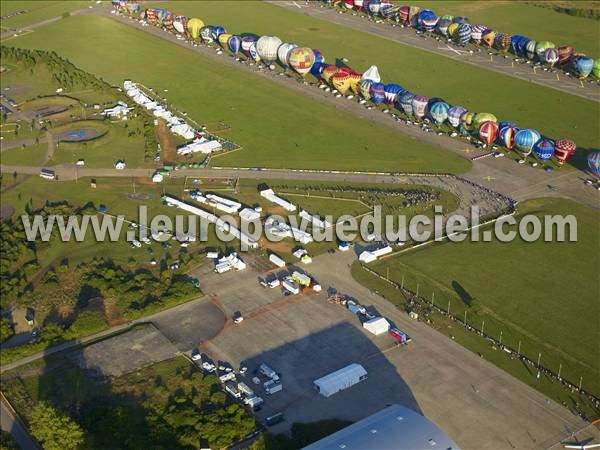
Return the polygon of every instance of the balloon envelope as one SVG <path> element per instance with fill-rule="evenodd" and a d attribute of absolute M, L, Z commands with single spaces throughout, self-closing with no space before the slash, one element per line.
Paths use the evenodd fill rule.
<path fill-rule="evenodd" d="M 594 65 L 594 60 L 584 56 L 576 58 L 575 64 L 575 68 L 580 77 L 585 78 L 591 73 Z"/>
<path fill-rule="evenodd" d="M 541 139 L 533 146 L 533 151 L 540 161 L 547 161 L 551 159 L 555 152 L 555 146 L 554 142 L 548 139 Z"/>
<path fill-rule="evenodd" d="M 525 46 L 525 50 L 527 58 L 532 60 L 534 59 L 536 54 L 535 50 L 538 43 L 534 40 L 530 40 Z"/>
<path fill-rule="evenodd" d="M 322 51 L 316 50 L 318 49 L 313 49 L 313 51 L 315 59 L 315 63 L 323 63 L 325 62 L 325 58 L 321 52 Z"/>
<path fill-rule="evenodd" d="M 536 130 L 528 129 L 524 129 L 517 132 L 515 136 L 515 148 L 521 153 L 525 156 L 529 155 L 532 151 L 535 144 L 540 138 L 540 134 Z"/>
<path fill-rule="evenodd" d="M 594 60 L 594 61 L 592 69 L 592 73 L 596 78 L 600 78 L 600 58 L 598 58 Z"/>
<path fill-rule="evenodd" d="M 478 113 L 474 116 L 473 120 L 474 126 L 478 127 L 484 122 L 489 121 L 493 122 L 497 122 L 497 120 L 496 116 L 490 113 L 482 112 L 483 113 Z"/>
<path fill-rule="evenodd" d="M 567 139 L 560 139 L 555 142 L 555 154 L 559 165 L 562 165 L 568 161 L 576 152 L 577 147 L 574 141 Z"/>
<path fill-rule="evenodd" d="M 289 65 L 288 61 L 289 55 L 290 53 L 293 49 L 299 47 L 295 44 L 289 43 L 284 43 L 279 46 L 279 47 L 277 51 L 277 58 L 280 63 L 283 67 L 288 67 Z"/>
<path fill-rule="evenodd" d="M 471 37 L 471 26 L 467 23 L 460 23 L 456 32 L 457 40 L 461 45 L 465 45 L 470 41 Z"/>
<path fill-rule="evenodd" d="M 412 93 L 408 91 L 405 91 L 404 93 L 400 95 L 399 100 L 400 105 L 402 109 L 407 116 L 411 116 L 413 113 L 413 106 L 412 108 L 413 99 L 415 98 L 415 94 Z"/>
<path fill-rule="evenodd" d="M 490 121 L 486 121 L 481 124 L 479 131 L 479 136 L 482 141 L 487 145 L 492 144 L 496 139 L 498 135 L 499 125 L 495 122 Z"/>
<path fill-rule="evenodd" d="M 277 57 L 277 51 L 282 42 L 278 37 L 274 36 L 263 36 L 258 39 L 256 44 L 256 48 L 258 55 L 260 59 L 266 62 L 271 63 L 275 61 Z"/>
<path fill-rule="evenodd" d="M 415 96 L 413 99 L 412 104 L 413 110 L 413 114 L 422 119 L 425 115 L 427 104 L 429 100 L 428 97 L 424 96 Z"/>
<path fill-rule="evenodd" d="M 226 29 L 224 27 L 220 26 L 213 26 L 212 29 L 212 34 L 213 40 L 217 41 L 218 40 L 220 35 L 226 33 Z"/>
<path fill-rule="evenodd" d="M 400 85 L 392 83 L 385 85 L 384 90 L 385 100 L 388 105 L 393 106 L 395 103 L 399 94 L 404 90 Z"/>
<path fill-rule="evenodd" d="M 513 125 L 506 125 L 501 127 L 499 133 L 499 137 L 503 144 L 505 148 L 509 150 L 513 150 L 515 140 L 515 136 L 519 129 Z"/>
<path fill-rule="evenodd" d="M 589 169 L 595 176 L 600 177 L 600 151 L 594 151 L 589 154 L 587 160 Z"/>
<path fill-rule="evenodd" d="M 373 83 L 370 90 L 370 96 L 371 96 L 370 100 L 377 105 L 382 104 L 385 100 L 385 88 L 384 84 L 380 83 Z"/>
<path fill-rule="evenodd" d="M 202 26 L 199 31 L 199 35 L 202 39 L 204 41 L 208 43 L 209 43 L 213 42 L 212 31 L 212 27 L 210 26 Z M 198 36 L 194 37 L 190 23 L 195 19 L 191 19 L 188 23 L 188 32 L 192 38 L 196 39 L 197 37 Z"/>
<path fill-rule="evenodd" d="M 571 58 L 573 54 L 574 50 L 572 46 L 565 45 L 563 46 L 558 47 L 559 63 L 559 64 L 563 65 L 567 63 Z"/>
<path fill-rule="evenodd" d="M 448 121 L 454 128 L 458 128 L 459 124 L 460 126 L 462 116 L 467 112 L 467 109 L 461 106 L 456 105 L 458 106 L 452 106 L 448 111 Z"/>
<path fill-rule="evenodd" d="M 234 35 L 229 38 L 228 42 L 228 46 L 231 51 L 235 54 L 236 54 L 240 51 L 242 39 L 241 40 L 240 36 Z"/>
<path fill-rule="evenodd" d="M 559 59 L 558 50 L 555 48 L 547 48 L 544 54 L 544 61 L 551 66 L 553 66 L 557 63 Z"/>
<path fill-rule="evenodd" d="M 450 108 L 448 104 L 442 101 L 437 101 L 433 103 L 429 109 L 429 114 L 439 126 L 448 118 L 448 112 Z"/>
<path fill-rule="evenodd" d="M 544 55 L 545 53 L 548 48 L 554 48 L 555 44 L 549 41 L 540 41 L 536 44 L 535 51 L 536 55 L 539 60 L 543 62 L 544 62 Z"/>
<path fill-rule="evenodd" d="M 433 31 L 439 20 L 436 14 L 432 10 L 424 9 L 419 14 L 419 25 L 422 30 L 430 32 Z"/>
<path fill-rule="evenodd" d="M 471 38 L 476 44 L 480 44 L 482 40 L 483 32 L 488 28 L 483 25 L 475 25 L 471 27 Z"/>
<path fill-rule="evenodd" d="M 288 58 L 289 65 L 298 73 L 303 76 L 309 72 L 313 65 L 315 60 L 315 56 L 313 50 L 307 47 L 296 47 L 290 51 Z"/>
<path fill-rule="evenodd" d="M 370 100 L 371 96 L 370 91 L 371 93 L 371 88 L 374 83 L 372 80 L 363 78 L 360 85 L 360 90 L 361 94 L 365 100 Z"/>
<path fill-rule="evenodd" d="M 482 39 L 488 47 L 492 47 L 494 43 L 496 36 L 496 32 L 493 30 L 489 29 L 485 31 L 484 31 L 482 35 Z"/>
<path fill-rule="evenodd" d="M 190 18 L 187 24 L 187 30 L 191 38 L 196 39 L 198 38 L 200 34 L 200 30 L 204 27 L 204 23 L 201 19 L 197 18 Z"/>

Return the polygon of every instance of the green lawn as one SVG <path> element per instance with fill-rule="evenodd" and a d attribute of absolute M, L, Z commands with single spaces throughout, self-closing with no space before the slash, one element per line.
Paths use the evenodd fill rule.
<path fill-rule="evenodd" d="M 600 57 L 600 40 L 597 20 L 572 16 L 554 11 L 550 9 L 513 1 L 422 1 L 418 0 L 410 3 L 421 7 L 431 9 L 440 16 L 446 14 L 469 17 L 472 24 L 482 23 L 494 29 L 512 34 L 524 35 L 536 40 L 549 40 L 558 45 L 568 44 L 594 58 Z M 572 4 L 575 8 L 578 3 L 584 8 L 584 2 L 562 2 Z"/>
<path fill-rule="evenodd" d="M 545 214 L 574 214 L 578 222 L 578 243 L 528 243 L 518 240 L 511 243 L 484 242 L 443 243 L 373 263 L 370 267 L 385 276 L 388 270 L 390 278 L 400 283 L 403 277 L 405 286 L 415 291 L 418 283 L 420 294 L 430 299 L 434 293 L 434 302 L 445 309 L 450 301 L 452 313 L 462 318 L 466 309 L 469 323 L 479 328 L 485 319 L 485 332 L 498 338 L 501 331 L 506 344 L 516 349 L 521 340 L 523 353 L 535 360 L 541 351 L 544 365 L 556 371 L 563 365 L 563 375 L 576 383 L 582 374 L 584 388 L 600 393 L 599 360 L 600 327 L 597 319 L 600 315 L 600 294 L 597 279 L 599 238 L 597 225 L 600 219 L 598 212 L 565 200 L 548 199 L 523 202 L 519 208 L 521 213 L 533 213 L 539 217 Z M 467 307 L 470 298 L 477 298 L 481 305 L 481 312 L 476 315 Z"/>
<path fill-rule="evenodd" d="M 0 25 L 3 29 L 12 28 L 20 28 L 35 24 L 42 21 L 56 17 L 60 17 L 63 13 L 67 13 L 93 5 L 94 1 L 75 1 L 77 0 L 61 1 L 29 0 L 30 1 L 14 0 L 0 2 L 1 8 L 1 15 L 6 16 L 15 12 L 21 11 L 25 11 L 25 13 L 12 16 L 2 20 Z"/>
<path fill-rule="evenodd" d="M 385 127 L 365 122 L 356 117 L 276 86 L 271 82 L 233 68 L 217 65 L 189 51 L 109 19 L 93 17 L 72 17 L 67 21 L 46 26 L 32 34 L 9 41 L 11 45 L 55 50 L 81 68 L 94 73 L 113 83 L 120 83 L 128 77 L 160 90 L 168 88 L 168 100 L 202 124 L 223 120 L 233 128 L 223 136 L 243 146 L 243 150 L 218 158 L 218 165 L 308 168 L 329 168 L 369 170 L 380 169 L 404 171 L 441 171 L 462 172 L 468 170 L 470 163 L 466 160 L 405 136 Z M 128 42 L 118 51 L 106 43 L 106 35 L 119 42 Z M 72 39 L 83 33 L 87 36 L 85 40 Z"/>

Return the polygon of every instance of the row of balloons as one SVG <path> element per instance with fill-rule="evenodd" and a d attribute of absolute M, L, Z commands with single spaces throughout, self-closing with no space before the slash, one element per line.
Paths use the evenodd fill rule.
<path fill-rule="evenodd" d="M 283 42 L 276 36 L 259 36 L 247 34 L 241 36 L 229 34 L 223 26 L 205 26 L 201 19 L 174 15 L 165 9 L 151 8 L 142 12 L 142 17 L 149 23 L 165 27 L 169 31 L 188 35 L 192 39 L 201 39 L 207 43 L 218 42 L 223 49 L 228 49 L 235 55 L 241 53 L 250 59 L 271 65 L 277 61 L 285 68 L 291 68 L 303 77 L 310 73 L 343 95 L 350 92 L 378 105 L 385 104 L 402 112 L 409 118 L 430 119 L 440 126 L 447 122 L 454 128 L 465 134 L 475 134 L 486 146 L 497 142 L 509 150 L 515 150 L 525 157 L 533 153 L 542 163 L 554 157 L 560 166 L 566 163 L 577 151 L 576 143 L 568 139 L 559 139 L 555 141 L 542 137 L 538 131 L 531 129 L 519 129 L 514 122 L 500 121 L 491 113 L 474 113 L 461 106 L 451 106 L 440 98 L 431 98 L 415 94 L 394 83 L 382 84 L 377 66 L 372 66 L 363 73 L 358 73 L 347 67 L 339 67 L 325 63 L 325 58 L 319 50 Z M 592 172 L 597 173 L 598 169 L 594 164 L 591 153 L 588 163 Z"/>
<path fill-rule="evenodd" d="M 552 42 L 545 40 L 537 41 L 521 35 L 512 35 L 494 30 L 484 25 L 471 25 L 469 19 L 465 17 L 448 15 L 438 16 L 434 11 L 416 6 L 408 6 L 396 5 L 389 1 L 373 0 L 324 0 L 325 4 L 332 5 L 343 3 L 347 9 L 363 11 L 371 15 L 397 21 L 405 25 L 422 31 L 433 32 L 451 38 L 461 45 L 466 45 L 472 42 L 478 45 L 483 45 L 503 51 L 511 51 L 518 56 L 553 66 L 557 63 L 566 68 L 570 65 L 580 77 L 585 78 L 592 73 L 596 78 L 600 78 L 600 58 L 594 59 L 576 51 L 572 46 L 567 45 L 557 46 Z"/>

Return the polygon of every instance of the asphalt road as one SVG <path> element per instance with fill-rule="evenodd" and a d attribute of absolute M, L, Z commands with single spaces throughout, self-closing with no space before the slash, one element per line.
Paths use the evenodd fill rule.
<path fill-rule="evenodd" d="M 21 449 L 22 450 L 39 450 L 39 448 L 21 422 L 21 421 L 16 418 L 11 408 L 5 404 L 3 398 L 0 402 L 0 428 L 5 431 L 9 432 L 13 437 Z"/>
<path fill-rule="evenodd" d="M 482 67 L 509 76 L 596 101 L 600 101 L 600 89 L 597 83 L 583 82 L 574 77 L 570 77 L 559 71 L 555 73 L 538 69 L 535 74 L 530 65 L 514 63 L 511 57 L 495 56 L 491 58 L 487 51 L 475 52 L 471 54 L 463 49 L 441 40 L 440 41 L 417 34 L 414 29 L 408 28 L 394 27 L 390 24 L 376 23 L 366 17 L 355 15 L 349 12 L 341 14 L 335 9 L 320 6 L 317 2 L 266 0 L 268 3 L 303 14 L 331 22 L 361 31 L 465 63 Z"/>

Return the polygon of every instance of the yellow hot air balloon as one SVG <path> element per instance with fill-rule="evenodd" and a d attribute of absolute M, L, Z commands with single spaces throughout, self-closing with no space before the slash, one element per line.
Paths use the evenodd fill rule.
<path fill-rule="evenodd" d="M 467 112 L 462 116 L 461 120 L 463 121 L 464 125 L 467 130 L 472 130 L 473 128 L 474 116 L 475 118 L 476 113 L 472 112 Z"/>
<path fill-rule="evenodd" d="M 330 66 L 325 67 L 321 75 L 327 84 L 329 84 L 331 79 L 339 70 L 339 68 L 333 65 L 328 65 Z"/>
<path fill-rule="evenodd" d="M 350 74 L 341 72 L 334 75 L 331 79 L 331 84 L 340 94 L 345 95 L 350 88 L 351 83 L 351 79 Z"/>
<path fill-rule="evenodd" d="M 315 60 L 315 56 L 313 50 L 307 47 L 296 47 L 289 52 L 288 58 L 288 62 L 291 67 L 302 76 L 306 75 L 309 72 L 313 65 Z"/>
<path fill-rule="evenodd" d="M 187 24 L 187 30 L 191 38 L 196 39 L 199 37 L 201 28 L 204 27 L 204 23 L 201 19 L 197 18 L 190 18 Z"/>
<path fill-rule="evenodd" d="M 491 48 L 493 46 L 496 36 L 496 32 L 492 30 L 487 30 L 489 31 L 484 32 L 482 36 L 482 40 Z"/>
<path fill-rule="evenodd" d="M 452 23 L 448 26 L 447 31 L 447 33 L 449 37 L 453 38 L 455 37 L 459 27 L 459 24 L 457 23 Z"/>
<path fill-rule="evenodd" d="M 218 41 L 222 48 L 226 49 L 228 48 L 227 45 L 229 39 L 232 35 L 231 34 L 223 33 L 224 34 L 220 34 L 218 38 Z"/>
<path fill-rule="evenodd" d="M 350 79 L 350 88 L 355 95 L 359 95 L 361 92 L 361 88 L 362 74 L 361 74 L 354 72 L 353 73 L 349 75 Z"/>
<path fill-rule="evenodd" d="M 495 115 L 488 113 L 483 112 L 481 113 L 477 113 L 473 118 L 473 125 L 478 128 L 484 122 L 488 121 L 497 123 L 498 121 Z"/>

